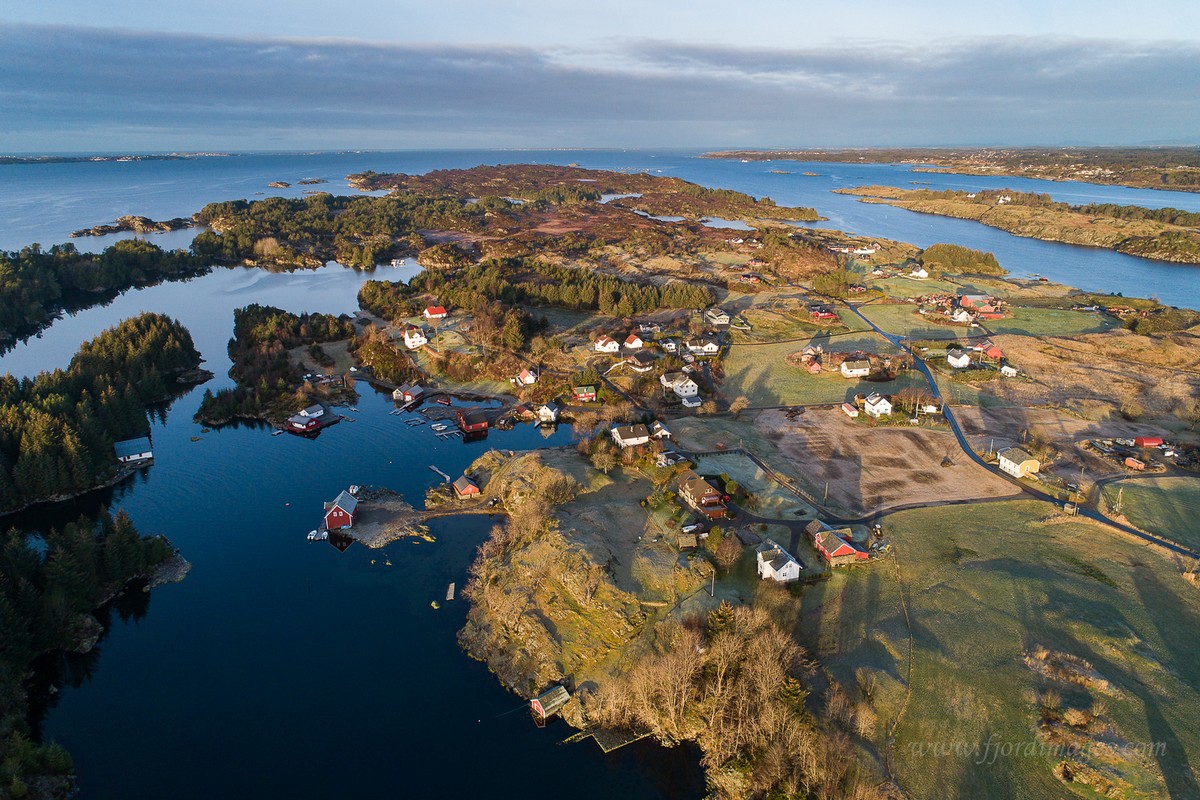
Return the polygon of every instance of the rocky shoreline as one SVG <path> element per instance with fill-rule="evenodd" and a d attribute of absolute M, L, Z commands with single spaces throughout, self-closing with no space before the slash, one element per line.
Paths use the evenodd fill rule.
<path fill-rule="evenodd" d="M 127 215 L 116 219 L 113 224 L 103 224 L 71 232 L 70 237 L 75 238 L 91 236 L 100 236 L 125 232 L 132 232 L 140 234 L 162 233 L 194 227 L 198 224 L 191 218 L 179 217 L 161 221 L 155 221 L 143 216 Z"/>

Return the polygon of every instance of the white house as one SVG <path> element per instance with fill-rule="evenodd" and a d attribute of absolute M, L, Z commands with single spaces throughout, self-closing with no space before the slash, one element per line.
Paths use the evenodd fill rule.
<path fill-rule="evenodd" d="M 961 350 L 955 348 L 948 351 L 946 357 L 947 363 L 952 367 L 956 369 L 960 369 L 968 367 L 971 363 L 970 356 Z"/>
<path fill-rule="evenodd" d="M 1016 377 L 1018 373 L 1017 369 L 1008 364 L 1001 366 L 999 372 L 1004 377 Z"/>
<path fill-rule="evenodd" d="M 606 335 L 602 335 L 594 341 L 594 351 L 604 353 L 618 353 L 620 350 L 620 343 Z"/>
<path fill-rule="evenodd" d="M 648 444 L 650 437 L 650 432 L 644 424 L 637 424 L 635 425 L 613 427 L 611 434 L 618 447 L 625 448 Z"/>
<path fill-rule="evenodd" d="M 859 378 L 869 376 L 871 369 L 869 360 L 865 359 L 847 359 L 842 362 L 840 369 L 842 375 L 847 378 Z"/>
<path fill-rule="evenodd" d="M 419 328 L 410 324 L 404 329 L 403 338 L 406 346 L 410 349 L 416 349 L 425 345 L 428 341 L 424 332 Z"/>
<path fill-rule="evenodd" d="M 689 351 L 694 354 L 708 356 L 716 356 L 720 351 L 720 345 L 714 338 L 705 336 L 697 338 L 690 339 L 686 342 L 686 346 Z"/>
<path fill-rule="evenodd" d="M 625 348 L 633 350 L 640 349 L 645 345 L 643 341 L 636 333 L 631 333 L 626 339 L 624 343 Z"/>
<path fill-rule="evenodd" d="M 536 370 L 525 368 L 521 372 L 515 379 L 518 384 L 526 386 L 532 385 L 536 383 L 538 379 L 538 374 Z"/>
<path fill-rule="evenodd" d="M 447 318 L 447 309 L 443 306 L 428 306 L 423 313 L 423 317 L 428 320 L 443 319 Z"/>
<path fill-rule="evenodd" d="M 756 549 L 756 555 L 758 575 L 760 579 L 770 579 L 783 583 L 799 580 L 803 565 L 771 539 L 765 539 Z"/>
<path fill-rule="evenodd" d="M 961 323 L 970 323 L 973 318 L 971 312 L 964 308 L 958 308 L 950 313 L 949 317 L 952 322 Z"/>
<path fill-rule="evenodd" d="M 560 409 L 556 402 L 550 401 L 537 409 L 537 420 L 539 424 L 552 424 L 558 422 L 560 414 Z"/>
<path fill-rule="evenodd" d="M 660 347 L 667 353 L 676 353 L 678 349 L 677 343 L 672 338 L 666 338 L 659 342 Z"/>
<path fill-rule="evenodd" d="M 915 279 L 927 279 L 929 275 L 928 271 L 923 268 L 923 266 L 918 265 L 913 267 L 912 271 L 910 272 L 909 277 Z"/>
<path fill-rule="evenodd" d="M 850 418 L 857 418 L 859 415 L 859 411 L 856 406 L 848 402 L 844 402 L 841 406 L 842 411 Z"/>
<path fill-rule="evenodd" d="M 871 393 L 866 399 L 864 406 L 864 411 L 868 416 L 876 418 L 892 414 L 893 407 L 889 399 L 877 393 Z"/>
<path fill-rule="evenodd" d="M 319 404 L 314 404 L 305 408 L 298 412 L 298 416 L 309 418 L 317 418 L 323 416 L 325 412 L 324 407 Z"/>
<path fill-rule="evenodd" d="M 704 318 L 707 323 L 711 325 L 729 325 L 732 319 L 729 313 L 718 307 L 711 307 L 704 312 Z"/>
<path fill-rule="evenodd" d="M 1013 447 L 1000 451 L 998 455 L 1000 469 L 1005 472 L 1018 478 L 1037 473 L 1040 468 L 1040 462 L 1024 449 Z"/>
<path fill-rule="evenodd" d="M 696 397 L 699 393 L 699 387 L 693 379 L 685 373 L 679 372 L 672 372 L 660 376 L 660 382 L 665 389 L 670 389 L 681 398 Z"/>
<path fill-rule="evenodd" d="M 656 439 L 664 439 L 669 440 L 673 437 L 670 431 L 661 421 L 654 421 L 649 427 L 650 437 Z"/>

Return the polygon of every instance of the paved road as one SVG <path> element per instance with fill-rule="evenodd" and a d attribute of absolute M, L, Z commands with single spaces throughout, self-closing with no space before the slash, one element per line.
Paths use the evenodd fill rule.
<path fill-rule="evenodd" d="M 934 375 L 924 360 L 911 350 L 901 337 L 884 331 L 862 313 L 857 305 L 847 304 L 854 313 L 874 330 L 894 345 L 913 355 L 914 366 L 926 376 L 933 396 L 942 403 L 942 413 L 964 453 L 983 468 L 1019 487 L 1024 492 L 1040 500 L 1060 505 L 1058 497 L 1022 482 L 985 461 L 971 446 L 961 428 L 952 408 L 943 396 Z M 1117 529 L 1125 533 L 1183 556 L 1200 559 L 1200 554 L 1168 540 L 1115 521 L 1090 506 L 1078 509 L 1078 514 Z"/>

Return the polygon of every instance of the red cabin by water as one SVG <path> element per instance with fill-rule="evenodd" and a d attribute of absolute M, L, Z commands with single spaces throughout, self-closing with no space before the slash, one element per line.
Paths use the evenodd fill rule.
<path fill-rule="evenodd" d="M 489 426 L 488 419 L 485 413 L 482 409 L 468 409 L 458 411 L 458 426 L 463 433 L 479 433 L 486 432 Z"/>
<path fill-rule="evenodd" d="M 342 491 L 334 501 L 325 503 L 325 516 L 324 520 L 326 529 L 333 530 L 352 527 L 358 512 L 358 499 L 346 491 Z"/>

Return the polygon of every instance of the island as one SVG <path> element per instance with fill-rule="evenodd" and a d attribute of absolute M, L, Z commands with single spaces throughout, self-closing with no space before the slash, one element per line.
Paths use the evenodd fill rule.
<path fill-rule="evenodd" d="M 1019 236 L 1086 246 L 1107 248 L 1123 253 L 1157 260 L 1200 265 L 1200 214 L 1171 208 L 1152 209 L 1111 204 L 1072 205 L 1053 201 L 1049 195 L 1017 192 L 1006 189 L 973 192 L 955 191 L 908 190 L 885 186 L 866 186 L 834 190 L 839 193 L 862 196 L 864 202 L 883 203 L 916 212 L 974 220 Z"/>
<path fill-rule="evenodd" d="M 741 150 L 705 153 L 703 157 L 758 161 L 791 161 L 857 163 L 894 163 L 913 164 L 915 172 L 945 172 L 959 174 L 1013 176 L 1047 180 L 1070 181 L 1176 191 L 1200 192 L 1200 147 L 1068 147 L 1051 149 L 1041 148 L 885 148 Z"/>
<path fill-rule="evenodd" d="M 177 218 L 161 221 L 155 221 L 143 216 L 127 215 L 116 219 L 113 224 L 104 224 L 85 229 L 76 230 L 69 235 L 74 238 L 79 237 L 108 235 L 113 233 L 130 232 L 141 234 L 168 232 L 193 227 L 195 223 L 191 218 Z"/>

